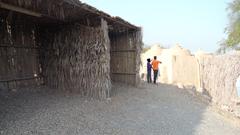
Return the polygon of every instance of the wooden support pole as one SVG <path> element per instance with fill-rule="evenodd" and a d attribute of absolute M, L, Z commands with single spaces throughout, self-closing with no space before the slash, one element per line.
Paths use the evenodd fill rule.
<path fill-rule="evenodd" d="M 110 52 L 124 52 L 122 53 L 127 52 L 135 52 L 137 51 L 133 49 L 131 50 L 113 50 Z"/>
<path fill-rule="evenodd" d="M 9 48 L 22 49 L 29 49 L 36 50 L 40 50 L 40 48 L 38 47 L 24 46 L 18 46 L 14 45 L 16 46 L 10 45 L 4 45 L 0 44 L 0 48 Z"/>
<path fill-rule="evenodd" d="M 38 76 L 34 77 L 30 77 L 18 78 L 10 79 L 0 80 L 0 82 L 13 82 L 17 81 L 30 80 L 41 78 L 43 77 L 41 76 Z"/>
<path fill-rule="evenodd" d="M 115 72 L 110 74 L 119 75 L 136 75 L 136 73 L 127 73 L 119 72 Z"/>

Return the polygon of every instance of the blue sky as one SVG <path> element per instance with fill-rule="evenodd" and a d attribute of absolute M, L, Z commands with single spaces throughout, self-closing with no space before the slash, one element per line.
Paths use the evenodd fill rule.
<path fill-rule="evenodd" d="M 225 37 L 224 30 L 228 23 L 228 15 L 226 10 L 228 2 L 232 2 L 229 0 L 81 0 L 87 3 L 114 16 L 119 16 L 128 21 L 143 28 L 143 39 L 144 43 L 150 45 L 158 43 L 162 44 L 163 46 L 170 47 L 178 43 L 184 47 L 194 52 L 200 49 L 210 52 L 214 52 L 218 49 L 218 45 L 221 40 Z"/>

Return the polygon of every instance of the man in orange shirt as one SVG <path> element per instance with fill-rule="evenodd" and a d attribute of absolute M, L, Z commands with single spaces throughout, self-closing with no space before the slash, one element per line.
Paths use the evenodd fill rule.
<path fill-rule="evenodd" d="M 162 62 L 157 60 L 157 56 L 154 56 L 154 60 L 152 62 L 152 68 L 154 72 L 154 83 L 156 83 L 158 73 L 159 67 L 158 69 L 158 65 L 162 63 Z"/>

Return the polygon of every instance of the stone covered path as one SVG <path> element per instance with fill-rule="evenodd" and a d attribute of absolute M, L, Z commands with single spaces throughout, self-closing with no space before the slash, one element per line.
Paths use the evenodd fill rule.
<path fill-rule="evenodd" d="M 212 110 L 208 105 L 197 98 L 189 94 L 186 90 L 182 90 L 175 87 L 161 84 L 159 86 L 146 84 L 140 88 L 124 87 L 120 85 L 115 85 L 111 101 L 102 101 L 100 102 L 83 98 L 75 94 L 57 93 L 51 90 L 45 89 L 46 90 L 39 89 L 36 91 L 27 91 L 17 92 L 10 94 L 4 94 L 0 95 L 0 135 L 58 135 L 144 135 L 228 135 L 239 135 L 240 131 L 240 127 Z"/>

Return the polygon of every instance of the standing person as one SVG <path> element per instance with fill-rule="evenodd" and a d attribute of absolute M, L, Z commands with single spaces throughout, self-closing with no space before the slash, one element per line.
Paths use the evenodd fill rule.
<path fill-rule="evenodd" d="M 148 83 L 152 83 L 151 73 L 152 67 L 151 62 L 150 64 L 151 61 L 149 57 L 147 60 L 147 81 Z"/>
<path fill-rule="evenodd" d="M 157 66 L 163 62 L 157 60 L 157 56 L 154 56 L 154 60 L 152 62 L 152 68 L 154 72 L 154 82 L 155 84 L 157 79 L 159 67 Z"/>

